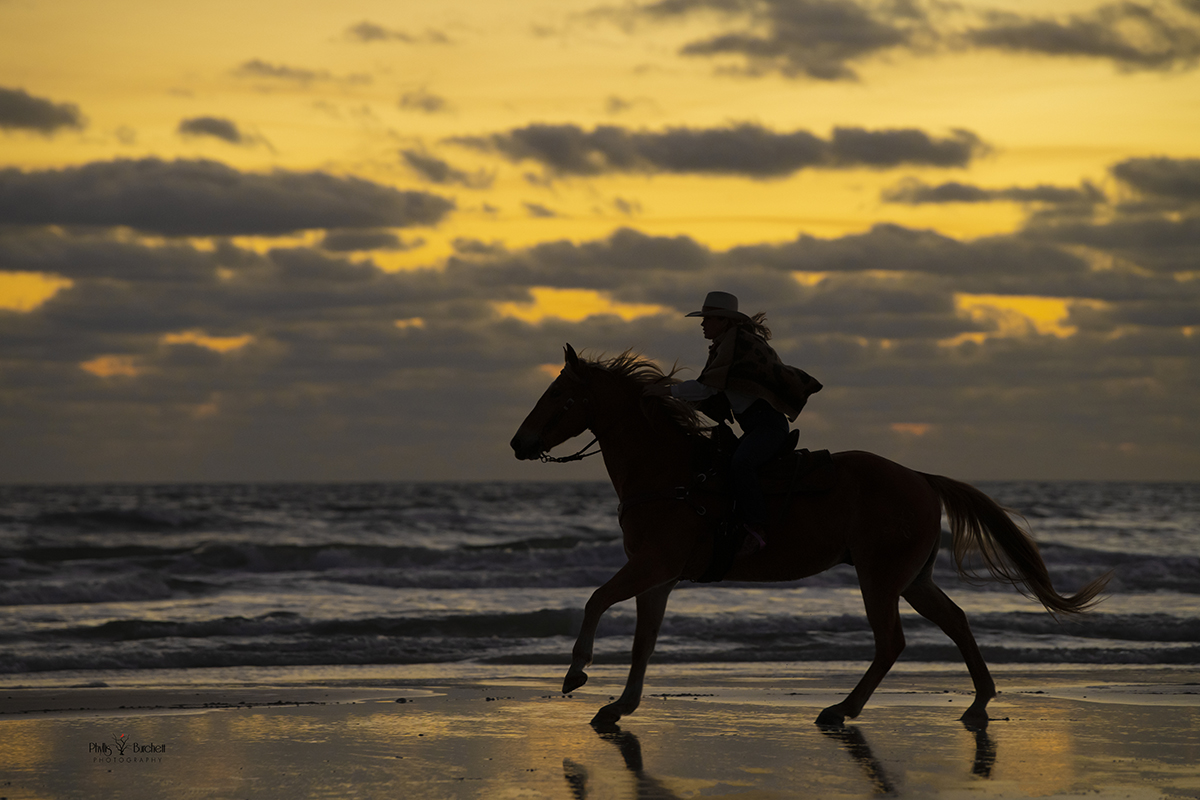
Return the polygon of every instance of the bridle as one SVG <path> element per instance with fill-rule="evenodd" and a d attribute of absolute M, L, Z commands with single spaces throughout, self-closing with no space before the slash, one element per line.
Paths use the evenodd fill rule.
<path fill-rule="evenodd" d="M 580 460 L 601 453 L 600 449 L 590 452 L 586 452 L 599 441 L 596 436 L 591 441 L 577 452 L 568 456 L 560 457 L 552 457 L 545 450 L 539 456 L 542 463 L 566 463 Z M 542 428 L 543 432 L 548 431 L 558 424 L 576 403 L 576 398 L 572 396 L 567 398 L 566 402 L 556 411 Z M 580 399 L 587 411 L 587 429 L 592 430 L 590 398 L 585 395 Z M 563 374 L 582 385 L 586 388 L 586 383 L 579 377 L 564 371 Z"/>

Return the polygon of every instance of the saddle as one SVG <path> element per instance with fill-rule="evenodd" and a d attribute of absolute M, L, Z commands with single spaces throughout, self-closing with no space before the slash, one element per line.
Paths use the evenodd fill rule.
<path fill-rule="evenodd" d="M 758 476 L 761 487 L 765 495 L 824 492 L 833 489 L 837 478 L 836 468 L 829 450 L 811 451 L 807 449 L 797 449 L 800 431 L 792 430 L 773 457 L 759 469 Z M 739 440 L 727 424 L 722 423 L 713 428 L 692 459 L 698 466 L 697 474 L 705 476 L 709 491 L 727 491 L 733 453 Z"/>

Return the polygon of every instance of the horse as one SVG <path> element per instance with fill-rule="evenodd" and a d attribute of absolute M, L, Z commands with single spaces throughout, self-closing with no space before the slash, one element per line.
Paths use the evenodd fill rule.
<path fill-rule="evenodd" d="M 987 726 L 987 706 L 997 690 L 963 611 L 933 582 L 932 573 L 941 538 L 942 508 L 948 517 L 957 572 L 968 579 L 976 575 L 966 560 L 974 554 L 988 574 L 1036 598 L 1053 615 L 1080 614 L 1096 603 L 1110 575 L 1100 576 L 1069 597 L 1056 592 L 1034 540 L 995 501 L 971 485 L 945 477 L 921 473 L 864 450 L 833 453 L 837 476 L 831 489 L 823 493 L 774 497 L 766 548 L 737 554 L 726 580 L 778 583 L 812 576 L 840 564 L 851 564 L 856 572 L 874 642 L 874 657 L 864 675 L 844 700 L 820 711 L 816 723 L 835 727 L 858 715 L 906 646 L 898 606 L 901 597 L 956 643 L 973 683 L 974 699 L 960 719 L 969 726 Z M 727 512 L 731 501 L 723 495 L 688 492 L 694 477 L 692 458 L 697 439 L 708 435 L 700 415 L 680 400 L 644 395 L 647 385 L 677 383 L 674 374 L 629 351 L 610 359 L 584 359 L 567 343 L 564 367 L 533 407 L 510 442 L 516 458 L 564 461 L 582 457 L 550 458 L 550 449 L 591 429 L 620 503 L 618 514 L 627 562 L 589 597 L 562 690 L 565 695 L 586 683 L 600 617 L 613 605 L 636 597 L 636 623 L 629 674 L 622 695 L 598 710 L 591 723 L 610 726 L 639 708 L 646 674 L 672 589 L 682 580 L 697 580 L 705 571 L 714 549 L 714 519 Z"/>

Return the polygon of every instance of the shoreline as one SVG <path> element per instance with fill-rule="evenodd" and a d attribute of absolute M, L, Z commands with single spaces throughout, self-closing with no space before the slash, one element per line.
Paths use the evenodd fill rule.
<path fill-rule="evenodd" d="M 291 672 L 291 680 L 215 683 L 216 674 L 180 676 L 178 686 L 0 687 L 0 727 L 9 755 L 0 770 L 0 796 L 17 798 L 115 796 L 133 789 L 139 798 L 444 797 L 625 798 L 720 797 L 760 798 L 905 796 L 950 798 L 1067 797 L 1200 798 L 1200 671 L 1174 667 L 1001 665 L 994 671 L 1002 692 L 989 708 L 992 720 L 984 731 L 969 730 L 956 719 L 971 701 L 969 678 L 955 665 L 908 665 L 893 672 L 858 719 L 837 730 L 823 730 L 812 723 L 821 707 L 848 692 L 866 665 L 838 663 L 810 669 L 760 663 L 653 667 L 641 709 L 610 730 L 596 730 L 588 723 L 596 709 L 621 690 L 624 668 L 593 667 L 590 682 L 566 698 L 557 692 L 558 669 L 462 668 L 439 679 L 432 664 L 420 675 L 386 678 L 386 668 L 349 678 L 346 670 Z M 121 735 L 129 750 L 115 753 Z"/>

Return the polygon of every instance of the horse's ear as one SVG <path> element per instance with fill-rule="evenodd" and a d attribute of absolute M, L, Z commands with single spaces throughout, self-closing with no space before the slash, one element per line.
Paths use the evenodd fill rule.
<path fill-rule="evenodd" d="M 564 348 L 566 365 L 573 369 L 578 367 L 579 363 L 579 359 L 573 347 L 568 342 Z"/>

